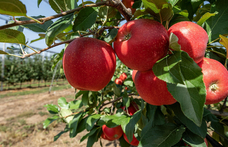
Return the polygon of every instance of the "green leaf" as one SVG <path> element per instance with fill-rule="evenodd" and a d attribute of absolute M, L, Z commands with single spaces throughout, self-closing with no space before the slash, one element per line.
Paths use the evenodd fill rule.
<path fill-rule="evenodd" d="M 8 55 L 8 53 L 1 50 L 0 49 L 0 54 L 4 54 Z"/>
<path fill-rule="evenodd" d="M 78 14 L 78 15 L 75 20 L 74 23 L 73 27 L 73 31 L 75 32 L 79 30 L 85 31 L 86 30 L 92 26 L 96 21 L 97 13 L 98 15 L 97 8 L 90 7 L 86 7 L 86 8 L 81 9 Z"/>
<path fill-rule="evenodd" d="M 119 125 L 124 126 L 122 125 L 127 125 L 130 119 L 130 117 L 125 116 L 127 115 L 122 115 L 121 113 L 117 113 L 113 115 L 105 115 L 101 116 L 100 120 L 97 122 L 99 126 L 101 126 L 105 124 L 106 126 L 110 128 L 115 127 Z"/>
<path fill-rule="evenodd" d="M 152 67 L 154 73 L 158 78 L 163 80 L 164 81 L 168 83 L 172 83 L 175 84 L 179 83 L 183 84 L 183 81 L 182 76 L 180 72 L 181 53 L 182 52 L 173 52 L 175 53 L 171 55 L 166 57 L 159 61 L 155 64 L 154 63 L 153 69 Z"/>
<path fill-rule="evenodd" d="M 128 79 L 124 81 L 124 85 L 128 86 L 133 87 L 134 83 L 132 80 L 128 80 Z"/>
<path fill-rule="evenodd" d="M 59 119 L 59 115 L 58 117 L 57 115 L 46 119 L 43 123 L 43 128 L 45 129 L 54 121 L 58 119 Z"/>
<path fill-rule="evenodd" d="M 1 35 L 0 40 L 0 42 L 11 43 L 16 43 L 25 45 L 25 43 L 26 45 L 25 40 L 26 42 L 24 34 L 21 32 L 16 30 L 8 29 L 3 29 L 5 30 L 0 30 L 0 37 Z"/>
<path fill-rule="evenodd" d="M 177 126 L 171 123 L 167 123 L 169 124 L 159 125 L 155 126 L 151 128 L 151 129 L 146 132 L 145 137 L 141 139 L 141 143 L 143 147 L 166 147 L 175 145 L 178 141 L 179 142 L 185 129 L 183 126 Z"/>
<path fill-rule="evenodd" d="M 100 119 L 101 115 L 102 114 L 94 114 L 96 115 L 92 115 L 88 117 L 86 123 L 86 127 L 87 131 L 90 131 L 94 126 L 96 122 Z"/>
<path fill-rule="evenodd" d="M 57 13 L 61 13 L 62 11 L 66 11 L 72 9 L 70 7 L 72 6 L 68 6 L 68 2 L 67 4 L 68 0 L 49 0 L 49 3 L 53 10 Z"/>
<path fill-rule="evenodd" d="M 60 111 L 61 116 L 62 116 L 67 123 L 70 123 L 71 121 L 74 117 L 74 116 L 70 114 L 72 114 L 72 111 L 71 110 L 62 108 Z M 66 118 L 65 119 L 65 117 L 66 117 Z M 71 115 L 71 116 L 70 116 L 70 115 Z"/>
<path fill-rule="evenodd" d="M 227 28 L 228 24 L 228 20 L 227 19 L 228 13 L 227 0 L 220 0 L 216 2 L 215 3 L 215 4 L 211 6 L 211 10 L 210 13 L 214 13 L 218 12 L 218 14 L 214 16 L 209 18 L 206 22 L 207 23 L 206 27 L 209 38 L 209 42 L 210 42 L 218 38 L 220 34 L 228 34 L 228 30 Z"/>
<path fill-rule="evenodd" d="M 178 103 L 174 103 L 176 104 L 170 105 L 169 104 L 168 108 L 172 109 L 174 112 L 176 116 L 189 130 L 197 135 L 198 135 L 203 138 L 207 137 L 206 136 L 207 130 L 207 126 L 205 121 L 203 121 L 201 126 L 199 127 L 194 124 L 196 123 L 194 123 L 185 116 L 182 111 L 179 104 Z"/>
<path fill-rule="evenodd" d="M 72 138 L 76 136 L 77 134 L 77 128 L 80 121 L 81 117 L 83 113 L 79 113 L 77 114 L 76 114 L 70 122 L 69 125 L 70 130 L 71 128 L 70 133 L 70 138 Z"/>
<path fill-rule="evenodd" d="M 181 47 L 179 43 L 178 45 L 178 40 L 179 40 L 177 36 L 171 32 L 169 39 L 170 44 L 169 47 L 174 50 L 176 51 L 180 51 L 181 49 Z"/>
<path fill-rule="evenodd" d="M 52 69 L 53 71 L 56 66 L 58 62 L 59 64 L 59 61 L 61 61 L 63 57 L 64 51 L 66 50 L 62 49 L 60 53 L 57 53 L 52 56 L 52 61 L 53 61 L 52 65 Z"/>
<path fill-rule="evenodd" d="M 37 5 L 39 9 L 39 6 L 42 1 L 43 0 L 37 0 Z"/>
<path fill-rule="evenodd" d="M 116 96 L 120 96 L 121 94 L 121 86 L 116 84 L 114 84 L 113 89 L 113 91 Z"/>
<path fill-rule="evenodd" d="M 0 14 L 15 16 L 26 16 L 27 11 L 25 6 L 21 1 L 17 0 L 1 0 L 0 3 Z"/>
<path fill-rule="evenodd" d="M 194 147 L 207 147 L 206 143 L 205 143 L 203 138 L 193 133 L 189 130 L 186 130 L 186 132 L 184 132 L 183 137 L 182 136 L 183 141 L 190 145 Z"/>
<path fill-rule="evenodd" d="M 203 23 L 211 17 L 216 15 L 217 14 L 219 13 L 217 12 L 211 13 L 207 12 L 198 20 L 197 24 L 201 26 Z"/>
<path fill-rule="evenodd" d="M 63 131 L 62 131 L 55 136 L 54 137 L 54 141 L 55 141 L 63 134 L 69 131 L 69 129 L 67 125 L 66 126 Z"/>
<path fill-rule="evenodd" d="M 46 107 L 49 112 L 49 113 L 54 114 L 58 114 L 59 110 L 58 112 L 58 106 L 57 106 L 53 104 L 47 104 L 43 106 Z"/>
<path fill-rule="evenodd" d="M 93 136 L 91 135 L 96 134 L 97 130 L 101 129 L 102 128 L 98 127 L 95 126 L 92 130 L 80 139 L 80 142 L 84 141 L 84 140 L 90 136 Z"/>
<path fill-rule="evenodd" d="M 47 45 L 50 46 L 54 41 L 56 36 L 68 27 L 71 23 L 73 19 L 73 14 L 69 14 L 67 15 L 62 17 L 53 23 L 48 29 L 46 33 L 45 40 Z"/>
<path fill-rule="evenodd" d="M 58 99 L 58 104 L 61 108 L 68 109 L 69 109 L 69 105 L 65 98 L 63 97 L 62 97 Z"/>
<path fill-rule="evenodd" d="M 164 21 L 168 21 L 173 16 L 173 12 L 171 4 L 169 3 L 165 0 L 142 0 L 143 3 L 145 7 L 146 11 L 147 12 L 148 12 L 153 16 L 162 22 Z"/>
<path fill-rule="evenodd" d="M 102 132 L 100 128 L 98 128 L 94 134 L 90 136 L 89 137 L 87 141 L 87 147 L 92 147 L 95 142 L 97 142 L 100 137 L 100 136 Z"/>
<path fill-rule="evenodd" d="M 132 146 L 128 143 L 126 141 L 122 135 L 120 139 L 119 137 L 120 146 L 123 147 L 129 147 Z"/>
<path fill-rule="evenodd" d="M 180 0 L 168 0 L 168 1 L 172 6 L 172 8 L 175 4 L 176 6 L 176 3 Z"/>
<path fill-rule="evenodd" d="M 35 23 L 31 24 L 27 24 L 23 25 L 22 26 L 31 30 L 35 32 L 46 32 L 49 26 L 52 26 L 50 25 L 54 22 L 50 20 L 48 21 L 46 21 L 42 24 Z M 20 17 L 19 20 L 22 21 L 30 20 L 29 18 L 25 17 Z M 36 19 L 40 18 L 44 18 L 45 16 L 40 15 L 38 16 L 30 16 Z"/>
<path fill-rule="evenodd" d="M 82 107 L 83 105 L 81 100 L 76 100 L 69 102 L 69 109 L 72 109 L 70 110 L 75 109 L 76 110 Z"/>
<path fill-rule="evenodd" d="M 201 126 L 202 119 L 203 115 L 203 108 L 205 101 L 206 93 L 205 86 L 203 80 L 203 75 L 201 71 L 201 69 L 186 52 L 182 51 L 178 52 L 174 52 L 175 56 L 179 54 L 181 55 L 181 62 L 177 63 L 177 66 L 173 66 L 172 72 L 167 72 L 166 69 L 161 69 L 159 69 L 163 72 L 160 72 L 156 72 L 160 70 L 157 69 L 154 71 L 156 76 L 167 82 L 167 86 L 168 90 L 176 100 L 180 103 L 181 107 L 182 110 L 186 117 L 187 117 L 194 122 L 197 126 Z M 177 80 L 175 80 L 176 84 L 173 84 L 174 80 L 177 77 L 181 77 L 181 81 L 183 82 L 177 82 Z M 162 76 L 162 73 L 167 74 L 169 78 L 165 77 L 167 76 Z M 167 64 L 167 65 L 171 70 L 172 65 Z M 164 62 L 161 62 L 161 66 L 160 68 L 164 65 Z M 171 74 L 175 72 L 175 75 Z M 166 57 L 168 58 L 167 61 L 170 57 Z"/>
<path fill-rule="evenodd" d="M 135 130 L 134 128 L 135 128 L 136 123 L 140 120 L 142 113 L 141 109 L 140 111 L 138 111 L 132 115 L 132 116 L 129 122 L 126 126 L 125 129 L 122 130 L 125 130 L 125 133 L 129 141 L 130 142 L 131 142 L 133 138 L 133 134 Z"/>
<path fill-rule="evenodd" d="M 46 37 L 42 37 L 32 40 L 31 40 L 30 44 L 31 43 L 44 39 Z"/>
<path fill-rule="evenodd" d="M 89 97 L 89 93 L 91 92 L 87 91 L 84 93 L 83 92 L 82 98 L 82 102 L 84 106 L 88 105 Z"/>
<path fill-rule="evenodd" d="M 155 12 L 155 13 L 159 13 L 160 11 L 159 7 L 158 9 L 155 3 L 153 3 L 153 1 L 146 0 L 142 0 L 143 3 L 146 9 L 148 8 Z"/>
<path fill-rule="evenodd" d="M 106 43 L 113 42 L 116 36 L 117 36 L 118 31 L 115 27 L 114 29 L 109 30 L 109 32 L 108 36 L 104 38 L 104 41 L 108 42 Z"/>

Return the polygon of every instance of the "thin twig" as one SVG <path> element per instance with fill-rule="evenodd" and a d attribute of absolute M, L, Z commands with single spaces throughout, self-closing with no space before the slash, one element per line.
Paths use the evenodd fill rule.
<path fill-rule="evenodd" d="M 85 5 L 82 7 L 80 7 L 67 11 L 54 15 L 48 17 L 40 18 L 35 21 L 36 20 L 31 20 L 21 21 L 15 20 L 15 22 L 10 24 L 5 24 L 7 25 L 0 26 L 0 30 L 1 30 L 16 26 L 28 24 L 37 23 L 37 21 L 39 21 L 43 23 L 50 20 L 64 16 L 68 14 L 70 14 L 79 11 L 84 8 L 87 7 L 96 7 L 104 5 L 114 7 L 122 14 L 127 21 L 129 21 L 132 15 L 130 10 L 126 8 L 120 0 L 107 0 L 109 1 L 104 1 L 98 2 L 94 4 L 89 4 Z"/>

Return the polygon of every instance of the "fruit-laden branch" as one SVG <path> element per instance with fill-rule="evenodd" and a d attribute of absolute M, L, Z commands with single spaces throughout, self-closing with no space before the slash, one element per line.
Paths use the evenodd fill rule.
<path fill-rule="evenodd" d="M 103 106 L 116 102 L 122 99 L 124 97 L 122 96 L 120 97 L 119 97 L 113 100 L 106 103 L 103 103 L 99 108 L 99 112 Z M 128 96 L 137 95 L 135 94 L 128 94 L 130 95 L 126 95 Z"/>
<path fill-rule="evenodd" d="M 74 39 L 79 38 L 79 37 L 76 37 L 76 38 L 64 41 L 59 43 L 55 43 L 55 44 L 46 48 L 42 49 L 39 51 L 28 54 L 24 54 L 20 57 L 23 58 L 29 57 L 35 54 L 39 54 L 47 50 L 52 48 L 63 44 L 67 44 L 73 41 Z M 92 31 L 88 32 L 90 33 L 80 34 L 80 37 L 86 36 L 89 35 L 96 35 L 100 36 L 103 32 L 103 31 L 107 29 L 120 28 L 117 26 L 114 26 L 110 27 L 104 27 L 98 30 L 100 31 L 98 33 L 100 34 L 96 34 L 97 32 L 97 30 Z"/>
<path fill-rule="evenodd" d="M 39 21 L 43 23 L 49 20 L 50 20 L 64 16 L 68 14 L 70 14 L 79 11 L 84 8 L 87 7 L 96 7 L 104 5 L 113 7 L 117 9 L 124 17 L 127 21 L 129 21 L 132 15 L 130 9 L 126 8 L 120 0 L 106 0 L 108 1 L 97 2 L 99 3 L 85 5 L 82 7 L 80 7 L 67 11 L 51 16 L 37 19 Z M 16 26 L 28 24 L 37 23 L 37 21 L 33 20 L 19 21 L 15 20 L 15 22 L 10 24 L 5 24 L 7 25 L 0 26 L 0 30 L 1 30 Z"/>

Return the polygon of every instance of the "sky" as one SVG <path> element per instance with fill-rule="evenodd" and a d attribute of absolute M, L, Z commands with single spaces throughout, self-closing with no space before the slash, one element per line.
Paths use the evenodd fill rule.
<path fill-rule="evenodd" d="M 37 2 L 37 0 L 20 0 L 26 7 L 28 17 L 29 16 L 35 16 L 42 15 L 47 17 L 48 16 L 54 15 L 57 13 L 53 10 L 52 10 L 51 6 L 43 0 L 40 4 L 38 9 Z M 39 38 L 38 33 L 33 32 L 28 29 L 24 29 L 23 33 L 25 34 L 26 38 L 26 40 L 31 41 L 31 40 Z M 46 43 L 45 45 L 45 41 L 44 39 L 30 44 L 29 45 L 42 49 L 47 47 Z M 5 24 L 6 22 L 6 21 L 2 19 L 8 19 L 11 17 L 9 16 L 0 14 L 0 26 Z M 64 45 L 60 45 L 62 46 L 55 47 L 51 49 L 49 49 L 50 51 L 57 52 L 57 53 L 61 51 L 64 47 Z M 0 43 L 0 49 L 4 48 L 3 47 L 3 43 Z M 9 45 L 10 44 L 6 44 L 7 48 Z"/>

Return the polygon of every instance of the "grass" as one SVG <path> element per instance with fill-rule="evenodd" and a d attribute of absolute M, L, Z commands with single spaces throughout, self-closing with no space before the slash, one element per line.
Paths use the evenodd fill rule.
<path fill-rule="evenodd" d="M 14 85 L 9 85 L 8 87 L 8 85 L 4 83 L 3 86 L 3 90 L 12 90 L 17 89 L 30 88 L 43 87 L 51 85 L 51 81 L 47 81 L 45 85 L 45 82 L 43 81 L 38 82 L 40 81 L 33 81 L 33 83 L 32 81 L 30 85 L 30 82 L 26 82 L 22 83 L 21 88 L 20 87 L 20 83 L 16 83 L 15 87 Z M 54 79 L 53 85 L 57 85 L 66 83 L 66 80 L 64 79 L 59 79 L 58 82 L 55 80 Z"/>
<path fill-rule="evenodd" d="M 3 94 L 0 93 L 0 98 L 3 98 L 13 96 L 19 96 L 24 95 L 35 94 L 47 92 L 49 91 L 49 87 L 42 87 L 44 88 L 39 88 L 26 90 L 22 91 L 15 92 L 11 92 Z M 71 88 L 72 87 L 68 84 L 64 84 L 66 85 L 59 85 L 52 87 L 51 91 L 55 91 L 65 89 Z"/>

